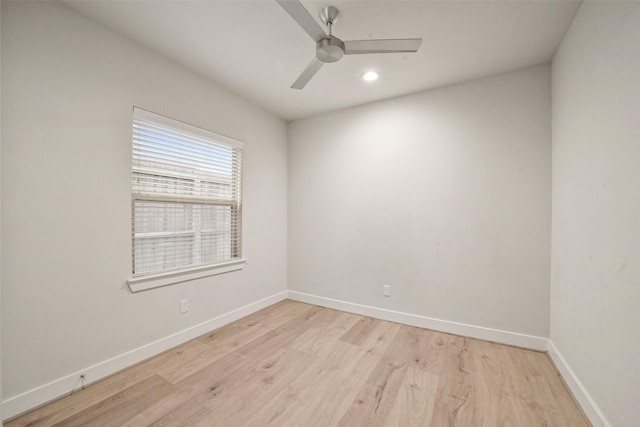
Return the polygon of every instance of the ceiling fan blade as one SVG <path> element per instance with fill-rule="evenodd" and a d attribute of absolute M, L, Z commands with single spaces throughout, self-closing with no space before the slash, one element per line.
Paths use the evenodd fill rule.
<path fill-rule="evenodd" d="M 356 40 L 344 41 L 345 47 L 345 55 L 358 54 L 388 53 L 409 52 L 416 52 L 420 47 L 422 40 L 421 38 L 417 38 L 413 39 L 389 39 L 367 40 Z"/>
<path fill-rule="evenodd" d="M 318 42 L 318 41 L 327 37 L 327 35 L 323 29 L 319 24 L 312 16 L 300 1 L 296 0 L 276 0 L 279 5 L 309 34 L 314 41 Z"/>
<path fill-rule="evenodd" d="M 303 89 L 309 81 L 318 71 L 324 63 L 316 58 L 314 58 L 300 75 L 296 81 L 292 84 L 291 88 L 296 89 Z"/>

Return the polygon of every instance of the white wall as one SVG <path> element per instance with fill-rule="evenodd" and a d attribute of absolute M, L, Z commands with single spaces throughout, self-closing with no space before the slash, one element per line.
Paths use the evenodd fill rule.
<path fill-rule="evenodd" d="M 115 34 L 58 3 L 2 2 L 2 349 L 3 395 L 6 399 L 119 354 L 286 289 L 286 124 L 280 119 L 208 81 Z M 245 270 L 135 294 L 129 293 L 125 284 L 131 269 L 130 215 L 131 122 L 134 105 L 245 141 L 243 252 L 248 261 Z M 190 313 L 179 316 L 179 299 L 189 298 Z"/>
<path fill-rule="evenodd" d="M 584 2 L 553 60 L 553 214 L 551 305 L 551 340 L 611 424 L 617 426 L 637 426 L 640 418 L 640 364 L 638 360 L 640 352 L 640 2 Z"/>
<path fill-rule="evenodd" d="M 415 94 L 293 122 L 289 126 L 289 289 L 327 298 L 457 322 L 548 338 L 549 309 L 551 132 L 550 127 L 550 67 L 541 66 L 471 82 Z M 392 284 L 392 298 L 383 298 L 382 285 Z"/>
<path fill-rule="evenodd" d="M 1 187 L 2 189 L 1 180 L 1 168 L 2 136 L 0 131 L 0 235 L 1 237 L 2 223 L 2 218 L 1 214 L 2 210 L 1 195 L 2 194 Z M 0 351 L 2 347 L 1 330 L 1 307 L 2 281 L 1 266 L 0 262 Z M 1 350 L 0 352 L 0 402 L 1 400 L 2 392 L 1 355 Z M 0 33 L 0 82 L 2 81 L 1 76 L 2 63 L 1 58 L 2 58 L 1 51 L 1 30 Z M 0 83 L 0 127 L 1 129 L 2 104 L 1 87 Z M 0 403 L 0 426 L 3 426 L 2 406 Z M 0 260 L 2 259 L 1 250 L 2 245 L 2 241 L 0 237 Z M 1 12 L 2 8 L 0 6 L 0 23 L 2 15 Z"/>

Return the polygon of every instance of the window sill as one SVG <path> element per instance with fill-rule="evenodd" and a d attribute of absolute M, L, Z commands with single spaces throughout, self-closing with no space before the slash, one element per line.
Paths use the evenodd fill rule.
<path fill-rule="evenodd" d="M 127 283 L 132 293 L 179 283 L 205 277 L 226 273 L 243 269 L 246 263 L 244 258 L 214 265 L 195 268 L 191 269 L 132 278 L 128 279 Z"/>

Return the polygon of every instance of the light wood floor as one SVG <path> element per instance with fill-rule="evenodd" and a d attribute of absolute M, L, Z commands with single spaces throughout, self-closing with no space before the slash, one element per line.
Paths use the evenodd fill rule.
<path fill-rule="evenodd" d="M 24 426 L 238 426 L 464 426 L 566 426 L 577 427 L 590 425 L 572 399 L 546 354 L 402 325 L 286 300 L 171 350 L 7 423 L 7 427 Z"/>

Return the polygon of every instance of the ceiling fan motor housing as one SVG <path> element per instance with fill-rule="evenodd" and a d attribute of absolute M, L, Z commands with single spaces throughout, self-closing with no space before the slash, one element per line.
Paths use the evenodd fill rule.
<path fill-rule="evenodd" d="M 321 61 L 325 63 L 332 63 L 337 61 L 341 59 L 344 54 L 345 46 L 343 41 L 334 36 L 328 36 L 330 37 L 321 40 L 317 42 L 316 53 L 316 57 Z"/>

